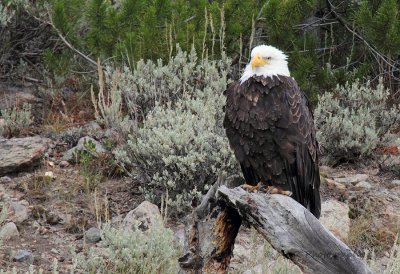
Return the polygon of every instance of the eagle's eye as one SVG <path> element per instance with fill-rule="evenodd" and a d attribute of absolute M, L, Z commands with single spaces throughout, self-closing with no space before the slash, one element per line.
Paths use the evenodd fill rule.
<path fill-rule="evenodd" d="M 272 59 L 269 55 L 269 57 L 267 57 L 267 60 L 271 60 Z"/>

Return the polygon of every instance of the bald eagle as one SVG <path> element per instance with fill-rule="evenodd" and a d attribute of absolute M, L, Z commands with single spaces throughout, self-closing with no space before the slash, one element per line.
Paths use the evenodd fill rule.
<path fill-rule="evenodd" d="M 240 164 L 247 187 L 251 186 L 269 193 L 279 193 L 289 195 L 309 210 L 315 217 L 319 218 L 321 210 L 321 205 L 319 189 L 320 183 L 316 140 L 312 114 L 307 98 L 290 74 L 287 64 L 287 55 L 272 46 L 262 45 L 254 48 L 251 53 L 251 61 L 246 67 L 240 80 L 230 85 L 226 91 L 225 119 L 223 123 L 230 145 L 234 152 L 236 158 Z"/>

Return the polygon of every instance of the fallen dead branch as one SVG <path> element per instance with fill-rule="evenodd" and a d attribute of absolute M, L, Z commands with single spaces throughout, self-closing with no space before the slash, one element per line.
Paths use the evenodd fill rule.
<path fill-rule="evenodd" d="M 258 193 L 249 193 L 238 187 L 231 190 L 225 186 L 214 185 L 204 198 L 202 204 L 193 212 L 192 223 L 188 235 L 188 243 L 186 253 L 180 260 L 181 269 L 179 273 L 226 273 L 231 259 L 235 239 L 242 222 L 254 227 L 276 250 L 299 266 L 304 273 L 322 273 L 326 274 L 343 273 L 355 274 L 360 273 L 372 273 L 364 261 L 352 252 L 349 248 L 326 229 L 322 225 L 309 211 L 289 197 L 281 195 L 269 195 Z"/>

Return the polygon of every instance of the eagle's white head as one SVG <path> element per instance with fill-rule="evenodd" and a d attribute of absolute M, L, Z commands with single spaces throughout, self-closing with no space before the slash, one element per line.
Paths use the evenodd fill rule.
<path fill-rule="evenodd" d="M 245 70 L 240 79 L 241 83 L 245 82 L 246 80 L 255 75 L 260 76 L 270 77 L 279 75 L 286 76 L 290 76 L 290 74 L 286 60 L 287 56 L 283 52 L 276 48 L 271 46 L 265 45 L 261 45 L 254 48 L 251 53 L 251 59 L 250 63 L 246 66 Z"/>

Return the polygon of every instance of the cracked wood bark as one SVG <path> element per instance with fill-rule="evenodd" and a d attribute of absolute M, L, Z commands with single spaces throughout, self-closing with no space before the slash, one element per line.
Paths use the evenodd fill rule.
<path fill-rule="evenodd" d="M 269 195 L 258 193 L 249 193 L 240 188 L 229 189 L 225 186 L 215 186 L 208 193 L 200 206 L 195 210 L 191 229 L 192 239 L 189 234 L 189 252 L 180 259 L 181 269 L 179 273 L 226 273 L 230 260 L 236 235 L 242 221 L 254 227 L 275 249 L 298 265 L 304 273 L 345 274 L 357 274 L 372 273 L 363 260 L 354 254 L 349 248 L 326 229 L 322 225 L 309 211 L 289 197 L 275 194 Z"/>
<path fill-rule="evenodd" d="M 218 181 L 208 192 L 203 199 L 201 204 L 195 209 L 191 217 L 191 225 L 186 233 L 187 239 L 186 254 L 178 260 L 181 268 L 177 273 L 184 274 L 198 274 L 202 273 L 211 274 L 225 273 L 229 265 L 232 254 L 235 239 L 241 224 L 241 219 L 238 213 L 235 209 L 222 205 L 218 205 L 215 196 L 219 183 Z"/>

